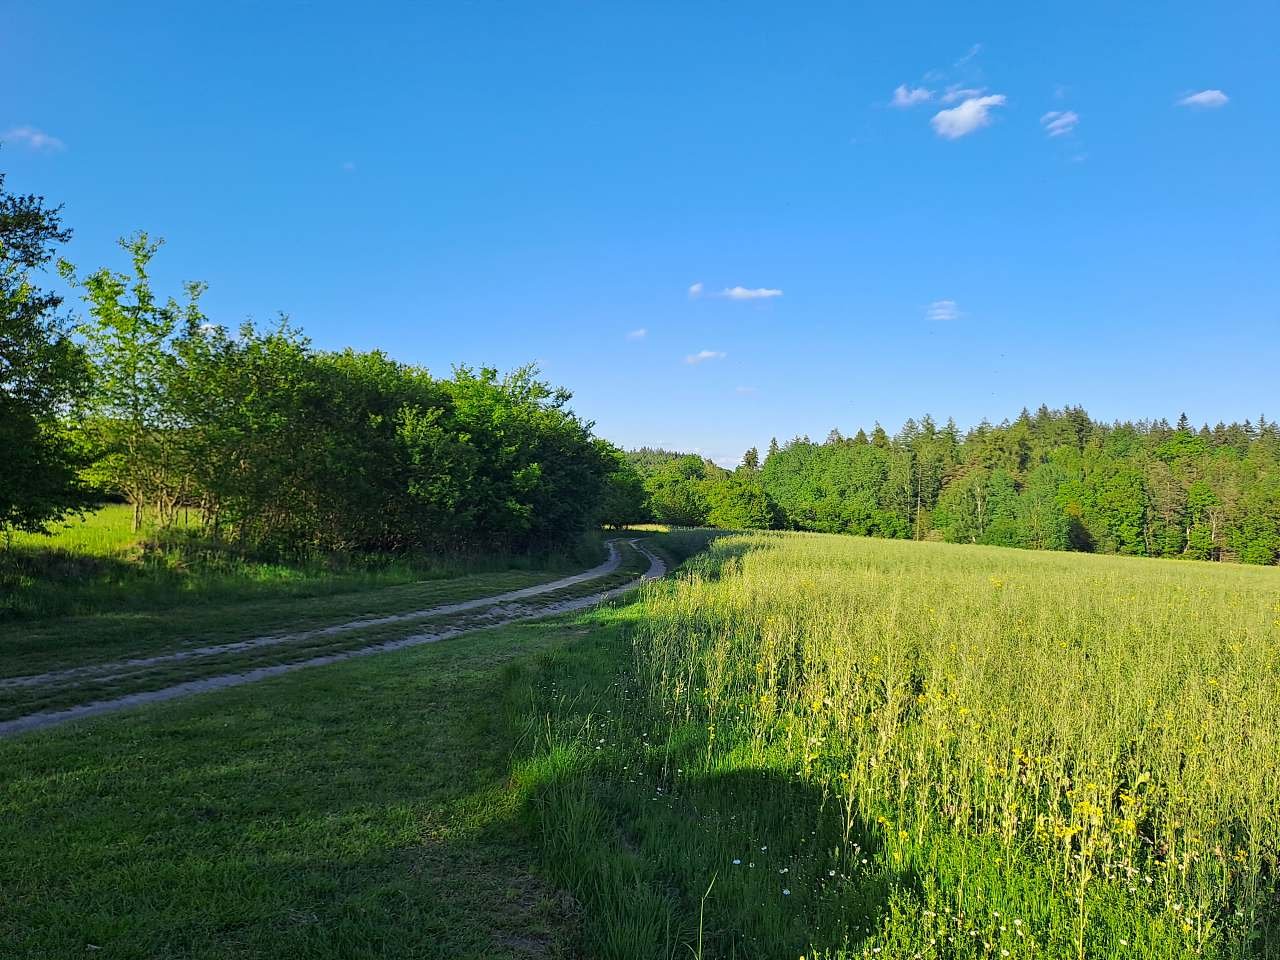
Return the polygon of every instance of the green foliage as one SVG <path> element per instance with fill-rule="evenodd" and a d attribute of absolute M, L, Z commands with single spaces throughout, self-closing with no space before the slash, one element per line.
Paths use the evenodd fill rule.
<path fill-rule="evenodd" d="M 701 526 L 706 524 L 711 507 L 707 497 L 707 479 L 720 469 L 699 456 L 690 454 L 673 456 L 660 462 L 645 476 L 644 483 L 649 495 L 651 509 L 655 518 L 660 522 L 677 526 Z"/>
<path fill-rule="evenodd" d="M 163 301 L 153 292 L 148 271 L 160 244 L 140 234 L 120 242 L 133 261 L 130 275 L 100 269 L 81 282 L 92 318 L 82 328 L 94 366 L 93 416 L 82 431 L 99 455 L 91 475 L 102 490 L 123 496 L 134 508 L 135 529 L 150 510 L 163 528 L 172 525 L 180 509 L 195 510 L 206 537 L 281 554 L 338 551 L 418 551 L 480 553 L 558 549 L 600 522 L 607 491 L 614 493 L 613 518 L 644 519 L 644 506 L 627 477 L 611 479 L 623 466 L 615 452 L 592 436 L 591 426 L 568 409 L 569 394 L 542 381 L 531 366 L 500 377 L 496 370 L 459 368 L 445 381 L 377 352 L 321 353 L 285 321 L 265 332 L 245 323 L 236 334 L 206 320 L 198 307 L 203 285 L 187 284 L 185 302 Z M 74 269 L 64 263 L 63 274 L 74 282 Z M 632 502 L 622 502 L 629 482 Z"/>
<path fill-rule="evenodd" d="M 657 521 L 677 526 L 710 526 L 725 529 L 769 529 L 779 525 L 780 519 L 778 507 L 765 490 L 758 468 L 758 456 L 753 449 L 748 451 L 738 470 L 728 471 L 699 456 L 645 448 L 625 455 L 642 478 L 648 510 Z"/>
<path fill-rule="evenodd" d="M 708 504 L 707 523 L 712 526 L 724 529 L 770 529 L 777 525 L 777 509 L 766 493 L 762 482 L 758 476 L 749 470 L 741 469 L 719 477 L 713 477 L 705 481 L 705 496 Z"/>
<path fill-rule="evenodd" d="M 175 298 L 160 302 L 150 284 L 149 265 L 162 243 L 140 232 L 118 242 L 131 259 L 132 273 L 126 274 L 103 268 L 78 281 L 73 266 L 65 260 L 58 265 L 67 282 L 82 288 L 91 318 L 80 326 L 94 370 L 89 436 L 99 455 L 92 474 L 101 485 L 124 495 L 134 507 L 134 529 L 141 528 L 143 506 L 153 505 L 167 524 L 186 494 L 175 442 L 179 422 L 167 389 L 172 367 L 171 343 L 183 322 L 195 329 L 204 321 L 198 305 L 204 286 L 194 282 L 186 284 L 187 302 L 181 306 Z"/>
<path fill-rule="evenodd" d="M 62 298 L 36 286 L 36 274 L 52 260 L 56 246 L 69 240 L 70 232 L 61 226 L 60 208 L 47 208 L 42 197 L 13 195 L 4 190 L 5 176 L 0 172 L 0 533 L 13 529 L 36 531 L 84 505 L 86 492 L 78 477 L 85 458 L 75 439 L 65 429 L 63 418 L 71 414 L 87 386 L 87 369 L 81 349 L 71 341 L 65 320 L 58 313 Z"/>
<path fill-rule="evenodd" d="M 625 454 L 603 441 L 598 441 L 611 461 L 611 469 L 606 478 L 600 510 L 601 521 L 604 525 L 617 528 L 633 524 L 646 522 L 652 519 L 643 477 Z"/>
<path fill-rule="evenodd" d="M 1185 425 L 1176 429 L 1163 421 L 1106 425 L 1095 422 L 1078 406 L 1056 411 L 1043 408 L 995 427 L 984 422 L 962 438 L 952 421 L 939 429 L 930 417 L 908 421 L 894 438 L 877 425 L 869 438 L 862 430 L 851 441 L 835 430 L 821 445 L 800 437 L 784 445 L 774 444 L 759 472 L 765 494 L 778 504 L 780 524 L 793 529 L 889 537 L 940 538 L 955 542 L 1272 564 L 1280 557 L 1280 427 L 1265 420 L 1196 431 Z"/>

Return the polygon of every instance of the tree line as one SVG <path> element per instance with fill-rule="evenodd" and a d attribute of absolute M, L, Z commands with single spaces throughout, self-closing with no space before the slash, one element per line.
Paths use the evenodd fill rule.
<path fill-rule="evenodd" d="M 9 194 L 0 178 L 0 528 L 36 531 L 107 496 L 132 503 L 136 527 L 146 519 L 166 527 L 182 516 L 211 540 L 281 551 L 516 551 L 556 547 L 597 525 L 621 455 L 568 408 L 569 393 L 548 386 L 530 366 L 501 377 L 494 369 L 456 368 L 447 379 L 375 352 L 320 351 L 284 320 L 264 329 L 250 323 L 233 330 L 209 321 L 200 307 L 203 284 L 187 284 L 180 297 L 165 297 L 154 290 L 149 270 L 161 244 L 141 233 L 120 242 L 130 262 L 124 272 L 105 268 L 83 275 L 56 254 L 70 234 L 44 198 Z M 77 319 L 64 312 L 61 297 L 39 286 L 40 275 L 55 266 L 86 303 L 86 316 Z"/>
<path fill-rule="evenodd" d="M 1280 426 L 1266 420 L 1195 428 L 1186 419 L 1101 424 L 1079 407 L 1021 413 L 1015 420 L 961 432 L 952 421 L 910 420 L 892 437 L 880 426 L 847 438 L 836 429 L 820 444 L 803 437 L 746 454 L 737 469 L 725 470 L 697 455 L 646 449 L 622 455 L 568 408 L 569 395 L 525 367 L 502 377 L 493 369 L 457 368 L 445 379 L 377 352 L 320 351 L 285 321 L 264 329 L 248 323 L 234 330 L 209 321 L 200 306 L 204 285 L 190 282 L 180 298 L 157 295 L 149 271 L 161 244 L 140 233 L 121 241 L 129 268 L 81 273 L 56 255 L 71 233 L 42 197 L 9 194 L 0 177 L 0 529 L 38 530 L 105 497 L 119 497 L 163 527 L 186 516 L 211 540 L 281 551 L 511 551 L 559 546 L 599 523 L 621 525 L 653 519 L 680 525 L 789 529 L 1025 547 L 1272 564 L 1280 557 Z M 87 317 L 74 319 L 38 280 L 55 262 L 65 281 L 85 299 Z"/>
<path fill-rule="evenodd" d="M 1081 406 L 1052 410 L 1044 406 L 997 425 L 983 423 L 963 434 L 951 420 L 941 427 L 930 417 L 908 420 L 892 437 L 879 425 L 848 438 L 835 429 L 822 443 L 800 436 L 782 445 L 773 440 L 763 460 L 753 448 L 735 470 L 725 470 L 698 456 L 646 449 L 627 455 L 645 490 L 648 510 L 656 520 L 681 524 L 788 529 L 1061 550 L 1273 564 L 1280 558 L 1280 425 L 1260 416 L 1256 422 L 1193 426 L 1188 419 L 1109 423 L 1094 421 Z"/>

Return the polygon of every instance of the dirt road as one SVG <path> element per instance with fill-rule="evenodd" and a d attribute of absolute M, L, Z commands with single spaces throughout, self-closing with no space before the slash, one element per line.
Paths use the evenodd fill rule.
<path fill-rule="evenodd" d="M 46 712 L 34 713 L 0 722 L 0 738 L 120 710 L 259 681 L 293 671 L 453 638 L 477 630 L 584 609 L 637 588 L 640 583 L 666 575 L 665 561 L 634 539 L 626 542 L 650 561 L 647 571 L 628 584 L 584 596 L 541 604 L 532 602 L 535 598 L 608 576 L 618 569 L 622 560 L 615 540 L 608 543 L 609 555 L 605 562 L 583 573 L 512 592 L 383 617 L 367 618 L 296 633 L 276 635 L 140 658 L 93 665 L 0 681 L 0 688 L 46 686 L 55 688 L 88 678 L 103 680 L 152 666 L 190 659 L 223 655 L 375 627 L 383 627 L 425 619 L 469 614 L 435 631 L 422 632 L 305 659 L 212 676 Z"/>

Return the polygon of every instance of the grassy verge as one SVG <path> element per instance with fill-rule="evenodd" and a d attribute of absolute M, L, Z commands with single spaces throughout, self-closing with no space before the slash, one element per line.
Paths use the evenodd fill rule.
<path fill-rule="evenodd" d="M 221 606 L 261 600 L 306 599 L 475 574 L 506 572 L 568 572 L 589 564 L 600 548 L 594 535 L 572 549 L 549 555 L 486 555 L 470 557 L 382 556 L 341 555 L 283 560 L 262 558 L 193 539 L 186 530 L 132 532 L 130 507 L 111 505 L 57 527 L 51 536 L 12 534 L 7 546 L 0 547 L 0 623 L 34 624 L 53 618 L 100 614 L 144 614 L 178 607 Z"/>
<path fill-rule="evenodd" d="M 617 626 L 606 608 L 583 616 L 491 629 L 441 643 L 299 672 L 267 682 L 0 741 L 0 955 L 18 960 L 57 960 L 93 955 L 115 958 L 365 958 L 551 958 L 584 955 L 579 908 L 542 871 L 533 797 L 548 787 L 539 780 L 537 713 L 527 695 L 540 655 Z M 678 539 L 667 550 L 678 557 L 688 548 Z M 641 561 L 634 557 L 624 575 L 632 578 Z"/>

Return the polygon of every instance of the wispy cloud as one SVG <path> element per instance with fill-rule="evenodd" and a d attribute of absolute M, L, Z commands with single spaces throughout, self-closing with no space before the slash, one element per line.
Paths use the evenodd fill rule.
<path fill-rule="evenodd" d="M 919 87 L 911 88 L 903 84 L 896 88 L 890 101 L 890 106 L 901 108 L 907 108 L 930 100 L 933 96 L 933 91 L 925 87 Z"/>
<path fill-rule="evenodd" d="M 1044 114 L 1040 121 L 1048 137 L 1058 137 L 1071 133 L 1079 122 L 1079 116 L 1073 111 L 1051 111 Z"/>
<path fill-rule="evenodd" d="M 939 111 L 931 120 L 931 124 L 938 135 L 946 139 L 957 139 L 989 125 L 992 119 L 990 112 L 992 108 L 1002 106 L 1006 103 L 1006 98 L 1002 93 L 968 99 L 956 107 Z"/>
<path fill-rule="evenodd" d="M 981 43 L 974 43 L 964 55 L 955 62 L 955 67 L 962 67 L 981 53 L 983 46 Z"/>
<path fill-rule="evenodd" d="M 698 281 L 689 286 L 687 293 L 690 299 L 697 299 L 702 295 L 704 288 L 702 281 Z"/>
<path fill-rule="evenodd" d="M 0 141 L 20 143 L 33 150 L 45 152 L 54 152 L 64 150 L 66 146 L 62 140 L 33 127 L 24 125 L 12 128 L 0 136 Z"/>
<path fill-rule="evenodd" d="M 1215 109 L 1224 106 L 1229 102 L 1229 98 L 1223 91 L 1216 89 L 1207 89 L 1181 97 L 1177 102 L 1180 106 L 1202 109 Z"/>
<path fill-rule="evenodd" d="M 955 300 L 943 299 L 931 302 L 926 311 L 926 318 L 931 321 L 953 321 L 959 318 L 961 313 Z"/>
<path fill-rule="evenodd" d="M 758 388 L 751 386 L 737 386 L 735 389 L 735 393 L 742 395 L 752 395 L 758 393 Z"/>
<path fill-rule="evenodd" d="M 969 99 L 980 96 L 985 92 L 985 88 L 977 87 L 965 87 L 958 84 L 949 85 L 941 98 L 942 102 L 947 103 L 954 103 L 958 101 Z"/>
<path fill-rule="evenodd" d="M 697 353 L 686 356 L 684 362 L 690 365 L 696 365 L 710 360 L 723 359 L 728 355 L 722 351 L 702 350 Z"/>
<path fill-rule="evenodd" d="M 774 288 L 747 288 L 740 286 L 726 288 L 717 295 L 730 300 L 750 300 L 775 298 L 783 295 L 783 290 Z"/>
<path fill-rule="evenodd" d="M 647 328 L 641 328 L 632 330 L 626 334 L 626 339 L 631 340 L 639 340 L 644 339 L 647 335 Z"/>

